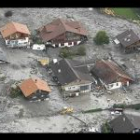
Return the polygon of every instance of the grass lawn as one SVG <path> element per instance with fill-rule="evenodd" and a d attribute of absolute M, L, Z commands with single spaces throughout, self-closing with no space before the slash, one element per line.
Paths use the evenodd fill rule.
<path fill-rule="evenodd" d="M 139 20 L 140 19 L 137 15 L 134 9 L 132 8 L 111 8 L 114 12 L 115 14 L 126 18 L 128 19 Z"/>

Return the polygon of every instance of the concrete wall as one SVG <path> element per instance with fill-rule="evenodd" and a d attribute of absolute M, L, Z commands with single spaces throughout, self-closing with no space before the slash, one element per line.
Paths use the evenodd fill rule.
<path fill-rule="evenodd" d="M 29 38 L 27 37 L 24 39 L 10 40 L 5 40 L 5 44 L 9 47 L 23 47 L 31 45 L 30 44 Z"/>
<path fill-rule="evenodd" d="M 63 89 L 66 91 L 71 91 L 69 92 L 73 91 L 71 92 L 78 91 L 79 91 L 83 93 L 88 92 L 92 91 L 91 90 L 91 84 L 93 83 L 88 83 L 90 84 L 86 84 L 74 85 L 75 86 L 69 85 L 63 86 Z M 80 87 L 84 86 L 88 85 L 89 85 L 89 88 L 86 90 L 81 91 L 80 88 Z"/>
<path fill-rule="evenodd" d="M 59 42 L 58 47 L 64 48 L 62 47 L 70 47 L 74 46 L 74 42 L 70 42 L 73 44 L 69 45 L 68 42 L 64 42 L 66 43 L 60 43 Z M 56 47 L 56 44 L 48 42 L 45 43 L 48 44 L 49 44 L 53 46 L 54 47 Z M 77 46 L 81 41 L 74 41 L 77 42 Z M 65 45 L 62 45 L 63 44 Z"/>
<path fill-rule="evenodd" d="M 122 83 L 121 82 L 117 82 L 115 83 L 109 84 L 105 87 L 109 90 L 111 90 L 116 89 L 122 87 Z"/>

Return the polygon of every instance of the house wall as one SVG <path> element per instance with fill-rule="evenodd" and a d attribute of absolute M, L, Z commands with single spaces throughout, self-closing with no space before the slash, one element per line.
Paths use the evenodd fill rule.
<path fill-rule="evenodd" d="M 119 78 L 116 80 L 120 82 L 117 82 L 106 85 L 100 78 L 99 81 L 100 81 L 102 85 L 104 85 L 107 90 L 111 90 L 119 88 L 125 85 L 128 86 L 129 86 L 130 83 L 128 82 L 130 81 L 124 78 Z"/>
<path fill-rule="evenodd" d="M 91 84 L 93 83 L 87 83 L 89 84 L 85 83 L 87 84 L 83 84 L 71 85 L 69 84 L 65 86 L 62 86 L 62 89 L 65 91 L 70 91 L 71 92 L 78 91 L 82 93 L 90 92 L 91 90 Z M 82 90 L 81 91 L 81 87 L 83 87 L 84 86 L 88 86 L 88 89 Z"/>
<path fill-rule="evenodd" d="M 12 40 L 8 39 L 5 40 L 5 44 L 9 47 L 23 47 L 30 46 L 30 42 L 28 37 L 23 38 L 25 39 L 17 39 L 13 40 L 12 38 Z"/>
<path fill-rule="evenodd" d="M 86 37 L 82 35 L 74 34 L 76 33 L 67 32 L 63 34 L 50 41 L 46 42 L 46 44 L 49 44 L 53 46 L 54 47 L 58 47 L 56 46 L 61 47 L 71 47 L 79 44 L 80 42 L 81 44 L 81 41 L 85 40 Z"/>
<path fill-rule="evenodd" d="M 105 89 L 111 90 L 116 89 L 122 87 L 122 83 L 120 82 L 115 82 L 117 83 L 112 83 L 105 86 L 107 88 Z"/>
<path fill-rule="evenodd" d="M 29 96 L 28 97 L 29 100 L 42 100 L 48 98 L 49 93 L 48 95 L 48 93 L 44 91 L 39 90 L 37 91 L 31 95 Z"/>
<path fill-rule="evenodd" d="M 17 32 L 11 35 L 4 39 L 8 40 L 7 39 L 13 40 L 12 39 L 14 40 L 17 39 L 21 39 L 27 37 L 29 37 L 29 35 Z"/>

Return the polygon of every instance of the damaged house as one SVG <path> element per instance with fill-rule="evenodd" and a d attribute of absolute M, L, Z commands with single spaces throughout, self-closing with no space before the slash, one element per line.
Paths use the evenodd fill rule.
<path fill-rule="evenodd" d="M 48 96 L 51 91 L 50 87 L 48 86 L 47 82 L 44 81 L 38 78 L 29 78 L 31 79 L 24 80 L 19 86 L 20 89 L 26 98 L 30 100 L 43 100 L 47 98 L 48 98 Z"/>
<path fill-rule="evenodd" d="M 129 114 L 124 114 L 120 116 L 119 116 L 111 121 L 110 120 L 109 125 L 113 133 L 140 133 L 140 117 L 135 115 Z"/>
<path fill-rule="evenodd" d="M 136 35 L 132 29 L 128 30 L 126 30 L 126 31 L 116 36 L 116 39 L 114 40 L 115 44 L 120 44 L 120 45 L 126 54 L 127 53 L 132 52 L 132 51 L 140 49 L 140 38 Z"/>
<path fill-rule="evenodd" d="M 6 46 L 13 48 L 14 47 L 29 47 L 30 45 L 30 39 L 29 41 L 30 32 L 26 25 L 15 22 L 11 22 L 7 23 L 4 27 L 2 27 L 0 31 L 1 31 L 1 34 L 5 41 Z"/>
<path fill-rule="evenodd" d="M 115 63 L 114 61 L 110 60 L 106 60 L 100 59 L 102 60 L 97 60 L 94 67 L 91 70 L 91 72 L 93 75 L 97 80 L 97 84 L 101 86 L 103 86 L 108 90 L 116 89 L 121 87 L 124 86 L 129 86 L 130 83 L 134 81 L 131 77 L 122 70 L 120 66 Z"/>
<path fill-rule="evenodd" d="M 41 38 L 46 45 L 50 45 L 54 47 L 69 47 L 74 46 L 86 41 L 87 39 L 87 32 L 83 27 L 78 21 L 69 21 L 62 19 L 58 18 L 50 23 L 38 29 L 39 34 Z"/>
<path fill-rule="evenodd" d="M 50 64 L 54 76 L 56 80 L 60 85 L 63 91 L 65 91 L 70 97 L 70 94 L 78 94 L 77 97 L 79 94 L 80 93 L 86 93 L 91 91 L 92 87 L 93 80 L 86 65 L 81 65 L 81 62 L 75 60 L 67 59 L 63 59 L 59 61 L 56 61 L 56 60 L 51 63 L 51 66 Z"/>

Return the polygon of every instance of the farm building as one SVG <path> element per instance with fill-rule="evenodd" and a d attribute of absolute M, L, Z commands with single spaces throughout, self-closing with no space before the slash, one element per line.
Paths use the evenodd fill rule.
<path fill-rule="evenodd" d="M 56 80 L 61 86 L 62 90 L 67 92 L 68 95 L 73 94 L 78 94 L 79 96 L 79 93 L 86 93 L 91 91 L 92 87 L 93 80 L 86 65 L 81 65 L 81 62 L 74 60 L 67 59 L 63 59 L 57 62 L 57 61 L 52 62 L 50 65 L 51 68 L 54 76 Z"/>
<path fill-rule="evenodd" d="M 38 29 L 39 33 L 39 34 L 41 38 L 46 45 L 50 45 L 54 47 L 69 47 L 74 46 L 86 41 L 87 39 L 87 32 L 83 27 L 78 21 L 70 21 L 64 20 L 59 18 L 44 26 Z"/>
<path fill-rule="evenodd" d="M 91 72 L 95 78 L 96 78 L 98 82 L 97 83 L 98 85 L 102 85 L 108 90 L 116 89 L 121 87 L 124 86 L 129 86 L 130 83 L 134 81 L 129 75 L 125 73 L 126 72 L 122 70 L 120 66 L 117 65 L 114 61 L 110 60 L 105 60 L 101 59 L 103 60 L 97 60 L 95 65 L 91 70 Z"/>
<path fill-rule="evenodd" d="M 50 87 L 48 86 L 47 82 L 44 81 L 38 78 L 29 78 L 31 79 L 24 80 L 19 86 L 20 89 L 26 98 L 30 100 L 43 100 L 47 98 L 48 98 L 48 96 L 51 91 Z"/>
<path fill-rule="evenodd" d="M 25 47 L 30 46 L 30 39 L 29 41 L 30 32 L 26 25 L 15 22 L 10 22 L 8 23 L 4 26 L 2 27 L 0 31 L 1 31 L 1 34 L 5 41 L 6 46 L 11 47 Z"/>
<path fill-rule="evenodd" d="M 120 45 L 124 51 L 124 52 L 128 53 L 134 51 L 134 50 L 138 50 L 140 47 L 140 38 L 136 35 L 132 29 L 131 30 L 127 30 L 124 32 L 116 36 L 115 41 L 114 39 L 115 44 L 120 44 Z"/>

